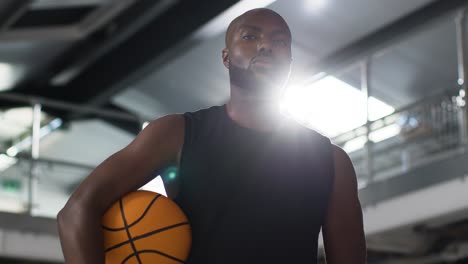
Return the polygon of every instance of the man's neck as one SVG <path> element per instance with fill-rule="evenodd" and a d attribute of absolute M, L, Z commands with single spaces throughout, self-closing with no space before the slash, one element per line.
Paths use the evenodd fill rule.
<path fill-rule="evenodd" d="M 241 126 L 252 129 L 262 131 L 270 131 L 281 121 L 278 100 L 271 98 L 262 99 L 243 91 L 242 89 L 231 85 L 231 97 L 227 105 L 227 113 L 232 120 Z"/>

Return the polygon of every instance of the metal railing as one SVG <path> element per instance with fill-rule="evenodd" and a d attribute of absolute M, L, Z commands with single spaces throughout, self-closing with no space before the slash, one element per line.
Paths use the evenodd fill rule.
<path fill-rule="evenodd" d="M 43 152 L 47 146 L 46 137 L 51 137 L 57 141 L 71 130 L 70 134 L 79 134 L 85 139 L 95 137 L 98 133 L 86 130 L 86 125 L 78 132 L 72 132 L 77 129 L 72 126 L 76 123 L 85 123 L 89 120 L 94 120 L 103 126 L 97 119 L 101 118 L 118 122 L 134 123 L 137 132 L 149 118 L 116 111 L 101 109 L 84 105 L 73 104 L 45 98 L 19 95 L 12 93 L 0 93 L 0 101 L 14 103 L 17 107 L 12 109 L 31 110 L 18 119 L 25 118 L 29 114 L 29 121 L 14 120 L 6 120 L 7 111 L 0 112 L 0 125 L 8 130 L 9 127 L 24 126 L 10 138 L 0 138 L 0 210 L 49 217 L 54 217 L 74 189 L 94 168 L 99 161 L 83 161 L 75 160 L 71 157 L 59 157 L 47 158 L 51 154 Z M 81 143 L 71 145 L 73 149 L 69 149 L 69 153 L 80 152 L 77 156 L 86 156 L 87 152 L 96 152 L 99 147 L 90 145 L 85 146 Z M 43 108 L 54 111 L 59 111 L 67 116 L 91 116 L 90 118 L 67 122 L 58 117 L 44 112 Z M 120 137 L 109 131 L 116 130 L 111 125 L 107 131 L 99 131 L 112 142 L 112 137 Z M 53 143 L 60 149 L 60 143 Z M 63 153 L 64 149 L 57 151 Z"/>
<path fill-rule="evenodd" d="M 369 120 L 369 100 L 367 102 L 367 124 L 337 136 L 331 140 L 336 144 L 345 147 L 354 144 L 359 146 L 353 150 L 348 152 L 353 162 L 358 176 L 358 180 L 361 187 L 365 186 L 374 181 L 387 178 L 438 159 L 445 158 L 450 155 L 465 151 L 468 143 L 468 109 L 466 105 L 466 98 L 468 87 L 466 81 L 467 71 L 466 48 L 466 10 L 461 8 L 454 18 L 456 32 L 457 62 L 458 82 L 459 86 L 440 94 L 427 98 L 404 107 L 385 117 L 373 121 Z M 369 99 L 373 91 L 369 79 L 370 57 L 361 62 L 361 90 Z"/>
<path fill-rule="evenodd" d="M 460 96 L 443 93 L 412 104 L 378 120 L 371 121 L 367 124 L 337 136 L 332 139 L 334 143 L 345 148 L 355 142 L 361 142 L 354 150 L 349 151 L 349 155 L 352 160 L 361 184 L 366 184 L 371 181 L 381 179 L 409 171 L 411 169 L 449 154 L 455 151 L 464 151 L 465 146 L 463 139 L 462 124 L 464 109 Z M 367 159 L 367 150 L 372 157 L 372 164 Z M 365 140 L 369 137 L 370 144 Z"/>

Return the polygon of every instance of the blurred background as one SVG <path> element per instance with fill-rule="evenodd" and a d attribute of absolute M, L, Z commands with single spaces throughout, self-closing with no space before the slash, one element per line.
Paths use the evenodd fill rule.
<path fill-rule="evenodd" d="M 268 7 L 282 14 L 293 31 L 294 66 L 291 83 L 281 103 L 283 113 L 326 135 L 349 153 L 357 173 L 368 247 L 368 263 L 436 264 L 449 263 L 468 263 L 468 129 L 466 101 L 467 41 L 466 0 L 231 0 L 184 1 L 180 0 L 0 0 L 0 263 L 64 263 L 56 229 L 55 217 L 77 185 L 106 157 L 127 145 L 149 121 L 171 113 L 181 113 L 226 103 L 229 95 L 228 74 L 221 61 L 225 29 L 232 19 L 251 8 Z M 143 188 L 165 193 L 160 176 Z M 177 178 L 177 169 L 166 172 Z M 322 250 L 319 262 L 324 263 Z"/>

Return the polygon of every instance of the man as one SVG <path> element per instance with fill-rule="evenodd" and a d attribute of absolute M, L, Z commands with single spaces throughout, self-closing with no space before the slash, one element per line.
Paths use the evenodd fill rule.
<path fill-rule="evenodd" d="M 230 75 L 231 96 L 228 104 L 181 115 L 172 115 L 153 121 L 127 147 L 111 156 L 94 170 L 76 190 L 58 216 L 58 222 L 62 247 L 67 264 L 88 263 L 104 263 L 100 218 L 110 205 L 127 193 L 137 189 L 151 179 L 155 172 L 172 165 L 180 166 L 180 175 L 174 182 L 166 180 L 167 192 L 185 211 L 192 225 L 193 245 L 189 263 L 223 264 L 234 263 L 316 263 L 318 233 L 322 229 L 327 260 L 329 264 L 344 263 L 365 263 L 366 256 L 361 207 L 357 195 L 356 177 L 350 160 L 344 151 L 330 143 L 328 139 L 279 115 L 278 98 L 289 76 L 291 64 L 291 32 L 282 17 L 269 9 L 254 9 L 233 20 L 227 31 L 225 47 L 222 52 L 222 59 Z"/>

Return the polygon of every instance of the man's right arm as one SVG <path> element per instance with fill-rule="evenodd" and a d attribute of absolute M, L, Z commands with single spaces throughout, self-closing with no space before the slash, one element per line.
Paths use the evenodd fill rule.
<path fill-rule="evenodd" d="M 57 217 L 60 240 L 66 264 L 104 264 L 103 238 L 101 227 L 101 219 L 103 215 L 110 206 L 128 192 L 136 190 L 152 179 L 155 172 L 173 164 L 177 166 L 184 139 L 184 118 L 180 115 L 171 115 L 151 122 L 128 146 L 112 155 L 103 162 L 79 185 Z"/>

